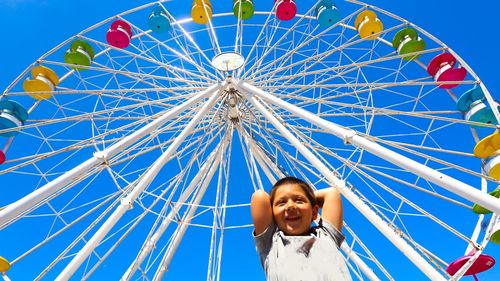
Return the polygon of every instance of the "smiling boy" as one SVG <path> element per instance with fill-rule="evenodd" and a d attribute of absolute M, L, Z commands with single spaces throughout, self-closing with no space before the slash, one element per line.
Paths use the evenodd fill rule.
<path fill-rule="evenodd" d="M 341 232 L 343 219 L 341 199 L 338 191 L 333 188 L 328 188 L 314 192 L 305 181 L 292 177 L 285 177 L 277 182 L 273 187 L 269 196 L 264 190 L 257 191 L 252 195 L 251 204 L 251 211 L 255 229 L 254 234 L 255 243 L 268 281 L 309 281 L 320 280 L 324 281 L 333 280 L 340 281 L 351 280 L 345 261 L 339 251 L 339 246 L 345 238 Z M 322 208 L 322 221 L 317 227 L 311 228 L 312 221 L 316 219 L 320 208 Z"/>

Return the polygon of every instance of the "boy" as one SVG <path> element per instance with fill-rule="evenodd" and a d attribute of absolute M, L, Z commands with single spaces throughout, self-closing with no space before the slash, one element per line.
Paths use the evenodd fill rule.
<path fill-rule="evenodd" d="M 301 180 L 294 177 L 286 177 L 275 183 L 269 196 L 264 190 L 257 191 L 252 195 L 251 204 L 251 211 L 255 229 L 254 238 L 268 281 L 284 280 L 288 281 L 297 280 L 308 281 L 321 280 L 350 281 L 351 278 L 343 258 L 339 251 L 339 246 L 345 238 L 341 232 L 343 219 L 341 199 L 338 191 L 333 188 L 328 188 L 314 192 L 308 184 Z M 322 220 L 317 227 L 311 228 L 312 221 L 316 219 L 320 208 L 322 208 Z"/>

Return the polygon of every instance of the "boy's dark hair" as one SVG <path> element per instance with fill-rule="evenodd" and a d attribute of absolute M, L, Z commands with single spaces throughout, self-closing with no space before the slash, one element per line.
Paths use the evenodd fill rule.
<path fill-rule="evenodd" d="M 272 205 L 273 203 L 276 191 L 280 186 L 288 184 L 297 185 L 303 190 L 311 204 L 313 206 L 317 205 L 317 201 L 315 196 L 314 191 L 307 183 L 302 180 L 295 177 L 289 176 L 287 176 L 277 181 L 273 186 L 270 192 L 270 200 Z"/>

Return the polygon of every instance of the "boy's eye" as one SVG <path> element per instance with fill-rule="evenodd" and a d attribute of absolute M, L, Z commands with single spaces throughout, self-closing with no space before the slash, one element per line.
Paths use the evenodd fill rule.
<path fill-rule="evenodd" d="M 295 199 L 295 202 L 300 203 L 304 203 L 307 201 L 303 198 L 299 197 Z"/>

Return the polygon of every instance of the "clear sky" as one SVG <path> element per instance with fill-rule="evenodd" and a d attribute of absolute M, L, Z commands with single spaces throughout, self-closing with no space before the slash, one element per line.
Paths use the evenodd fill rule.
<path fill-rule="evenodd" d="M 0 25 L 2 29 L 0 44 L 0 87 L 2 91 L 27 67 L 35 60 L 65 39 L 110 16 L 148 2 L 144 0 L 136 1 L 88 0 L 0 0 Z M 464 1 L 460 0 L 416 0 L 390 1 L 372 0 L 367 2 L 400 16 L 421 27 L 439 39 L 461 56 L 482 80 L 494 98 L 500 97 L 499 67 L 500 63 L 500 40 L 497 31 L 500 2 L 493 0 Z M 500 275 L 500 267 L 498 264 L 494 270 L 480 275 L 480 280 L 498 280 Z M 488 252 L 500 259 L 500 245 L 491 245 Z M 297 3 L 313 4 L 313 0 L 297 0 Z M 257 5 L 265 0 L 254 0 Z M 178 3 L 189 0 L 173 0 Z M 182 14 L 189 15 L 184 10 Z M 405 280 L 415 280 L 409 277 Z M 464 280 L 473 280 L 469 277 Z M 1 188 L 4 183 L 0 183 Z"/>
<path fill-rule="evenodd" d="M 73 35 L 97 22 L 122 11 L 149 2 L 147 1 L 100 1 L 96 0 L 80 1 L 48 0 L 2 0 L 0 4 L 0 24 L 4 27 L 2 31 L 2 40 L 0 46 L 3 56 L 0 66 L 0 88 L 4 88 L 23 70 L 32 62 L 66 38 Z M 493 95 L 500 90 L 500 83 L 495 66 L 499 64 L 499 57 L 495 52 L 499 43 L 494 28 L 496 21 L 496 12 L 500 6 L 498 1 L 479 0 L 474 2 L 466 1 L 443 0 L 439 1 L 425 0 L 385 1 L 372 0 L 367 2 L 376 5 L 402 17 L 422 27 L 438 38 L 459 54 L 474 70 L 483 81 Z M 257 4 L 264 0 L 255 0 Z M 311 0 L 304 0 L 303 2 L 314 2 Z"/>

